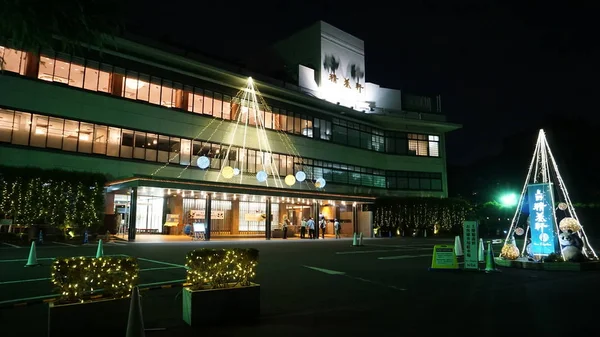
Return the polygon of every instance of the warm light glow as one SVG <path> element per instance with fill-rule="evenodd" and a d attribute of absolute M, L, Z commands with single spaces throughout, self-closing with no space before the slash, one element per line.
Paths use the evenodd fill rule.
<path fill-rule="evenodd" d="M 222 169 L 221 173 L 223 177 L 227 179 L 231 179 L 234 175 L 234 169 L 230 166 L 226 166 Z"/>
<path fill-rule="evenodd" d="M 145 82 L 130 78 L 125 79 L 125 83 L 126 87 L 133 90 L 137 90 L 145 86 L 147 83 Z"/>
<path fill-rule="evenodd" d="M 288 175 L 285 177 L 285 181 L 286 185 L 291 186 L 295 184 L 296 180 L 296 178 L 292 175 Z"/>

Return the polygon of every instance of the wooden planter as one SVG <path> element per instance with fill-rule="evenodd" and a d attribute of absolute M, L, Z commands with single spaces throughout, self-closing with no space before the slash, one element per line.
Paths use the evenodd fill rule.
<path fill-rule="evenodd" d="M 126 332 L 129 308 L 130 302 L 130 298 L 123 298 L 119 299 L 102 299 L 82 303 L 64 304 L 59 304 L 49 303 L 48 320 L 48 336 L 56 337 L 69 336 L 81 334 L 86 334 L 86 331 L 94 331 L 94 334 L 107 334 L 105 336 L 122 335 Z"/>
<path fill-rule="evenodd" d="M 182 297 L 183 309 L 183 320 L 190 326 L 226 325 L 247 324 L 258 323 L 260 312 L 260 285 L 252 283 L 249 287 L 239 287 L 215 289 L 193 290 L 189 288 L 184 288 Z"/>

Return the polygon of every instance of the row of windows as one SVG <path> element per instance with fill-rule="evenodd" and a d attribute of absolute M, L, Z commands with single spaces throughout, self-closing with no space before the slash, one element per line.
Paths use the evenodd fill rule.
<path fill-rule="evenodd" d="M 0 46 L 0 56 L 4 56 L 5 70 L 49 81 L 135 100 L 229 120 L 235 119 L 236 106 L 231 96 L 195 87 L 149 75 L 66 54 L 44 51 L 38 62 L 32 54 Z M 404 141 L 393 137 L 385 137 L 383 131 L 375 129 L 359 124 L 337 119 L 331 121 L 273 107 L 272 112 L 259 110 L 256 115 L 264 121 L 265 128 L 282 131 L 311 138 L 315 138 L 374 151 L 406 155 L 439 157 L 439 136 L 437 141 L 427 140 L 428 135 L 408 134 L 416 137 L 426 137 L 424 141 L 404 137 Z M 254 111 L 250 109 L 248 125 L 256 125 Z"/>
<path fill-rule="evenodd" d="M 387 171 L 297 157 L 274 153 L 270 154 L 252 149 L 245 149 L 218 143 L 194 140 L 126 129 L 5 109 L 0 109 L 0 142 L 13 144 L 122 158 L 143 160 L 151 162 L 170 163 L 196 167 L 199 156 L 207 156 L 211 158 L 210 168 L 219 170 L 223 164 L 239 168 L 246 173 L 255 173 L 268 167 L 267 172 L 278 174 L 282 177 L 303 170 L 311 181 L 321 178 L 333 183 L 372 187 L 414 190 L 442 191 L 441 174 Z M 406 178 L 406 184 L 398 183 L 401 176 Z"/>

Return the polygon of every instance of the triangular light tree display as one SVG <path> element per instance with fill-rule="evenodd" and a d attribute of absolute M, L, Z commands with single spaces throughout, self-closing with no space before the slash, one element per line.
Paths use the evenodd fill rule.
<path fill-rule="evenodd" d="M 514 235 L 524 235 L 524 243 L 520 255 L 536 259 L 553 254 L 561 255 L 564 260 L 570 260 L 572 251 L 565 249 L 564 239 L 570 237 L 569 242 L 579 242 L 576 248 L 581 250 L 581 254 L 589 259 L 599 259 L 589 242 L 583 227 L 578 218 L 566 187 L 546 138 L 545 132 L 540 130 L 534 152 L 523 188 L 509 229 L 500 256 L 511 259 L 515 259 L 519 257 L 519 251 L 515 244 Z M 525 230 L 518 224 L 525 204 L 529 205 L 529 216 L 526 221 Z"/>

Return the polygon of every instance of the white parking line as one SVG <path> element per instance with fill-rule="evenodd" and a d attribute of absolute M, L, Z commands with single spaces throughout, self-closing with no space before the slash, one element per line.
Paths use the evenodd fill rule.
<path fill-rule="evenodd" d="M 13 284 L 17 283 L 32 282 L 51 280 L 51 278 L 38 278 L 36 279 L 30 279 L 20 280 L 8 281 L 0 282 L 0 285 Z M 181 269 L 185 267 L 181 266 L 172 266 L 170 267 L 162 267 L 152 268 L 140 269 L 140 272 L 155 271 L 160 270 L 177 269 Z"/>
<path fill-rule="evenodd" d="M 378 257 L 379 260 L 387 260 L 406 259 L 423 257 L 430 257 L 433 255 L 431 254 L 427 254 L 425 255 L 408 255 L 396 256 L 392 256 Z"/>
<path fill-rule="evenodd" d="M 40 278 L 36 279 L 30 279 L 22 280 L 10 281 L 0 282 L 0 285 L 11 284 L 17 283 L 32 282 L 41 281 L 50 280 L 50 278 Z"/>
<path fill-rule="evenodd" d="M 19 246 L 3 242 L 1 243 L 8 246 L 9 246 L 13 248 L 22 248 Z"/>
<path fill-rule="evenodd" d="M 54 241 L 51 243 L 60 244 L 58 245 L 63 245 L 73 247 L 77 247 L 77 245 L 70 244 L 61 242 L 54 242 Z"/>
<path fill-rule="evenodd" d="M 176 264 L 160 261 L 148 259 L 137 257 L 138 260 L 150 262 L 158 264 L 161 264 L 173 267 L 183 268 L 187 269 L 188 268 L 184 265 Z"/>
<path fill-rule="evenodd" d="M 355 254 L 362 254 L 375 253 L 396 252 L 405 251 L 403 252 L 410 251 L 427 250 L 431 250 L 434 248 L 405 248 L 401 249 L 397 249 L 381 250 L 383 249 L 377 250 L 358 250 L 352 251 L 338 252 L 334 253 L 338 255 Z"/>

